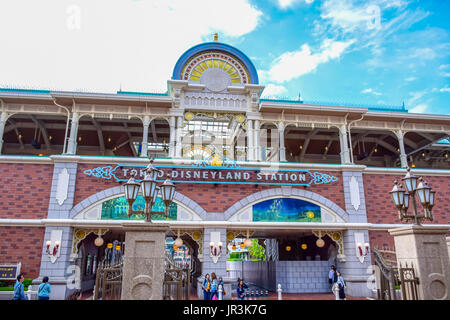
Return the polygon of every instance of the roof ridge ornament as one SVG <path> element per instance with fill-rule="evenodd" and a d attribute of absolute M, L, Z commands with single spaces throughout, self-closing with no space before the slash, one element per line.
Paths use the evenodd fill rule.
<path fill-rule="evenodd" d="M 218 32 L 214 33 L 214 39 L 213 40 L 214 42 L 218 42 L 218 33 L 216 33 Z"/>

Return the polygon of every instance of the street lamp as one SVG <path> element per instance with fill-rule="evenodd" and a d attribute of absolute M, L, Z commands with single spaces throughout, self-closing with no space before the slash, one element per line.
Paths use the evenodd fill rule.
<path fill-rule="evenodd" d="M 432 209 L 434 205 L 435 193 L 427 184 L 425 180 L 421 177 L 420 178 L 411 173 L 410 168 L 407 166 L 407 172 L 404 178 L 402 179 L 406 187 L 406 191 L 403 187 L 403 185 L 396 180 L 394 182 L 394 186 L 390 193 L 393 199 L 394 203 L 398 210 L 399 219 L 402 221 L 406 221 L 413 220 L 415 225 L 420 225 L 422 220 L 433 220 Z M 420 202 L 424 209 L 424 214 L 420 215 L 418 214 L 415 196 L 417 194 Z M 414 215 L 408 215 L 408 210 L 411 201 Z"/>
<path fill-rule="evenodd" d="M 157 179 L 158 173 L 162 171 L 153 167 L 153 158 L 144 171 L 146 172 L 144 179 L 139 183 L 135 180 L 136 172 L 133 172 L 131 177 L 124 186 L 125 188 L 125 197 L 129 205 L 128 210 L 128 216 L 135 214 L 146 214 L 146 222 L 151 222 L 151 215 L 161 214 L 161 212 L 156 211 L 152 211 L 152 208 L 157 199 L 159 193 L 161 193 L 161 198 L 165 205 L 165 216 L 168 217 L 169 213 L 169 207 L 173 200 L 175 192 L 175 186 L 170 179 L 170 174 L 161 186 L 162 187 L 157 186 Z M 137 197 L 139 190 L 141 190 L 145 203 L 145 211 L 136 211 L 132 209 L 132 206 Z"/>

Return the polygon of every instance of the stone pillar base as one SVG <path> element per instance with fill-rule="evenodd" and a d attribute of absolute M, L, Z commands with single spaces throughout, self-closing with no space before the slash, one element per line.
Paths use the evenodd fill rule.
<path fill-rule="evenodd" d="M 413 225 L 406 227 L 388 230 L 391 235 L 394 236 L 398 266 L 404 266 L 408 263 L 408 267 L 414 266 L 415 274 L 419 279 L 418 292 L 419 300 L 450 300 L 450 265 L 447 245 L 445 236 L 449 228 L 436 228 Z"/>
<path fill-rule="evenodd" d="M 125 249 L 123 269 L 122 291 L 121 300 L 162 300 L 163 296 L 164 267 L 165 257 L 165 239 L 167 227 L 150 227 L 144 228 L 130 229 L 126 230 L 125 241 Z"/>

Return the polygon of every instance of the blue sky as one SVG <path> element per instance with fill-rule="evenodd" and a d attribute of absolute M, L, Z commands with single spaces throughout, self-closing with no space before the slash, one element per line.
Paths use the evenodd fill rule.
<path fill-rule="evenodd" d="M 304 100 L 390 105 L 401 105 L 403 101 L 410 112 L 450 114 L 450 0 L 373 0 L 367 1 L 345 0 L 231 0 L 227 1 L 211 0 L 95 0 L 61 0 L 57 2 L 49 0 L 3 0 L 0 4 L 0 30 L 8 32 L 2 34 L 3 44 L 0 54 L 0 87 L 43 88 L 57 90 L 72 90 L 102 92 L 115 92 L 120 89 L 131 91 L 164 91 L 178 57 L 188 48 L 198 43 L 212 40 L 212 33 L 218 32 L 220 41 L 236 46 L 249 56 L 257 68 L 261 83 L 266 85 L 264 96 L 298 97 L 299 92 Z"/>

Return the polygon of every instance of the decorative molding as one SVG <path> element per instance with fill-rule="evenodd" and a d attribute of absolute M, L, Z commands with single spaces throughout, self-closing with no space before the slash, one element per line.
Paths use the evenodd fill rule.
<path fill-rule="evenodd" d="M 98 228 L 100 229 L 91 228 L 87 229 L 75 228 L 73 232 L 71 258 L 75 258 L 78 254 L 78 244 L 83 240 L 91 233 L 93 233 L 98 236 L 100 237 L 110 230 L 108 229 L 104 229 Z"/>
<path fill-rule="evenodd" d="M 68 168 L 63 168 L 60 172 L 58 176 L 58 180 L 56 194 L 56 199 L 59 205 L 61 206 L 67 198 L 68 194 L 68 188 L 70 179 L 70 175 L 67 169 Z"/>
<path fill-rule="evenodd" d="M 351 203 L 353 207 L 357 212 L 359 208 L 361 203 L 360 198 L 359 184 L 355 176 L 352 176 L 349 182 L 349 187 Z"/>

